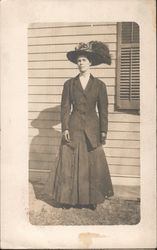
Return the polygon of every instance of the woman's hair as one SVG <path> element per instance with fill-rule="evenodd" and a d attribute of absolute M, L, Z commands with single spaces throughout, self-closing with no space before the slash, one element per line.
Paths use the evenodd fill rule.
<path fill-rule="evenodd" d="M 92 59 L 91 56 L 83 51 L 81 52 L 83 53 L 79 53 L 78 57 L 77 55 L 77 61 L 78 59 L 78 58 L 84 56 L 82 57 L 86 57 L 89 61 L 91 63 L 92 63 Z"/>

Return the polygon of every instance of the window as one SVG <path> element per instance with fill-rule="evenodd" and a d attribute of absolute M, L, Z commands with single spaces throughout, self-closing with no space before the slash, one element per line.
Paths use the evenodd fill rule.
<path fill-rule="evenodd" d="M 117 109 L 121 109 L 138 110 L 140 105 L 140 62 L 139 39 L 139 27 L 137 23 L 133 22 L 121 22 L 123 23 L 118 23 L 118 46 L 117 50 L 118 55 L 117 60 L 117 78 L 116 101 L 116 107 Z"/>

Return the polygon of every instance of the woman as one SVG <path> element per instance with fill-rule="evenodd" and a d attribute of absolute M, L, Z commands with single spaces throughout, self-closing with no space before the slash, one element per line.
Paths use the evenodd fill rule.
<path fill-rule="evenodd" d="M 104 202 L 105 198 L 109 197 L 113 195 L 113 190 L 109 171 L 102 144 L 105 144 L 107 134 L 108 122 L 108 101 L 105 83 L 90 74 L 90 66 L 98 65 L 102 63 L 110 64 L 111 60 L 108 48 L 103 42 L 92 41 L 87 44 L 80 43 L 76 49 L 67 53 L 67 57 L 69 60 L 77 65 L 80 72 L 75 78 L 72 78 L 65 82 L 62 94 L 61 109 L 61 118 L 62 132 L 63 134 L 58 157 L 55 173 L 55 175 L 53 170 L 46 185 L 46 193 L 49 193 L 56 202 L 62 204 L 66 204 L 70 206 L 80 206 L 95 209 L 97 204 Z M 96 112 L 96 106 L 97 106 L 99 115 Z"/>

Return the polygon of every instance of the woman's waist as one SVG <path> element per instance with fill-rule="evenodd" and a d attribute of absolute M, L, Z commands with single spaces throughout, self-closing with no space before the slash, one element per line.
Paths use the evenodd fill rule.
<path fill-rule="evenodd" d="M 96 115 L 97 116 L 96 110 L 95 107 L 89 107 L 85 108 L 77 107 L 73 107 L 71 114 L 75 114 L 76 112 L 76 114 L 87 115 Z"/>

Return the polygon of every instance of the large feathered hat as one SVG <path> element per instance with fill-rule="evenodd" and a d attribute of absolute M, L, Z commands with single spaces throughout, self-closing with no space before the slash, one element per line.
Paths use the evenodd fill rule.
<path fill-rule="evenodd" d="M 83 55 L 87 56 L 87 57 L 91 62 L 92 66 L 97 65 L 104 63 L 110 65 L 111 63 L 111 58 L 108 47 L 105 43 L 98 41 L 90 41 L 90 42 L 86 44 L 87 43 L 79 43 L 77 47 L 76 46 L 74 51 L 69 51 L 67 54 L 67 58 L 72 62 L 76 64 L 77 64 L 77 60 L 78 56 Z"/>

